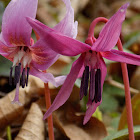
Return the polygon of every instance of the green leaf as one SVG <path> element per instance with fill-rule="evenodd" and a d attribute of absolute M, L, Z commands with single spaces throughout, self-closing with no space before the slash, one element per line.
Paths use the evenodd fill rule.
<path fill-rule="evenodd" d="M 109 94 L 113 96 L 120 96 L 124 97 L 125 96 L 124 91 L 124 90 L 114 86 L 110 85 L 106 83 L 104 83 L 103 90 L 103 94 Z"/>
<path fill-rule="evenodd" d="M 0 0 L 4 3 L 5 7 L 9 4 L 10 0 Z"/>
<path fill-rule="evenodd" d="M 104 112 L 108 112 L 108 113 L 116 111 L 118 106 L 118 101 L 112 96 L 108 94 L 103 94 L 102 97 L 102 102 L 100 106 L 98 107 Z"/>
<path fill-rule="evenodd" d="M 0 75 L 5 76 L 3 75 L 8 76 L 10 72 L 10 67 L 12 66 L 12 62 L 2 56 L 0 56 Z"/>
<path fill-rule="evenodd" d="M 102 113 L 99 109 L 99 108 L 98 106 L 96 110 L 93 114 L 92 117 L 96 117 L 98 120 L 102 121 Z"/>
<path fill-rule="evenodd" d="M 139 36 L 140 38 L 140 33 L 138 33 L 140 32 L 136 33 L 127 41 L 129 42 L 126 42 L 123 46 L 124 48 L 128 48 L 129 47 L 134 43 L 136 43 L 136 41 L 138 41 Z"/>
<path fill-rule="evenodd" d="M 81 85 L 81 79 L 77 79 L 75 83 L 75 84 L 79 89 Z"/>
<path fill-rule="evenodd" d="M 117 132 L 112 134 L 112 135 L 106 137 L 102 140 L 128 140 L 129 139 L 128 136 L 129 138 L 128 133 L 128 129 L 124 129 L 122 130 Z M 136 126 L 134 126 L 134 132 L 135 138 L 136 138 L 140 139 L 140 125 Z"/>
<path fill-rule="evenodd" d="M 132 99 L 131 100 L 132 108 L 133 122 L 134 125 L 140 125 L 140 110 L 139 112 L 140 106 L 140 93 L 135 95 L 134 95 Z M 123 110 L 123 112 L 122 112 L 119 124 L 118 130 L 119 130 L 123 129 L 127 127 L 127 119 L 126 106 Z"/>

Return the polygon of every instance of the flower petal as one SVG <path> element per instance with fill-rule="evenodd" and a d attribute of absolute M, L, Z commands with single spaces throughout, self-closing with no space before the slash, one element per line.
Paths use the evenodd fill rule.
<path fill-rule="evenodd" d="M 96 110 L 97 107 L 101 104 L 102 100 L 101 101 L 96 103 L 94 101 L 91 105 L 90 103 L 89 106 L 87 110 L 84 118 L 83 125 L 85 125 L 90 119 L 92 115 Z"/>
<path fill-rule="evenodd" d="M 103 52 L 101 53 L 104 58 L 114 61 L 122 62 L 135 65 L 140 65 L 140 55 L 131 54 L 117 50 L 113 50 L 112 48 L 112 50 L 105 52 Z"/>
<path fill-rule="evenodd" d="M 104 51 L 108 51 L 113 48 L 116 44 L 120 35 L 122 24 L 123 20 L 124 22 L 126 10 L 129 5 L 129 3 L 127 3 L 121 7 L 117 12 L 117 13 L 113 15 L 110 19 L 105 25 L 100 33 L 98 38 L 94 44 L 93 43 L 92 49 L 98 51 L 99 53 L 99 51 L 103 52 Z"/>
<path fill-rule="evenodd" d="M 101 75 L 101 87 L 103 88 L 104 81 L 107 73 L 107 68 L 105 63 L 101 55 L 100 54 L 100 59 L 99 64 L 100 62 Z M 102 92 L 102 89 L 101 90 Z"/>
<path fill-rule="evenodd" d="M 5 45 L 6 43 L 3 37 L 2 32 L 0 34 L 0 41 L 2 41 Z"/>
<path fill-rule="evenodd" d="M 45 70 L 49 68 L 50 66 L 56 62 L 60 55 L 59 54 L 54 56 L 54 57 L 49 54 L 45 53 L 33 53 L 32 56 L 32 63 L 34 67 L 41 70 Z"/>
<path fill-rule="evenodd" d="M 48 47 L 45 43 L 45 42 L 42 41 L 42 39 L 39 39 L 34 45 L 30 47 L 30 49 L 32 52 L 32 62 L 35 68 L 42 70 L 45 70 L 49 67 L 59 58 L 59 54 L 58 54 Z"/>
<path fill-rule="evenodd" d="M 13 59 L 9 57 L 11 53 L 12 54 L 13 52 L 13 55 L 16 51 L 17 50 L 16 47 L 10 47 L 6 45 L 1 41 L 0 42 L 0 54 L 8 59 L 12 60 L 10 59 Z"/>
<path fill-rule="evenodd" d="M 53 103 L 50 108 L 49 108 L 45 114 L 43 119 L 45 119 L 49 116 L 50 116 L 53 111 L 57 109 L 64 104 L 69 97 L 73 88 L 74 84 L 76 80 L 80 70 L 84 62 L 84 56 L 83 58 L 82 56 L 78 58 L 73 64 L 71 70 L 64 83 L 62 87 L 56 97 Z"/>
<path fill-rule="evenodd" d="M 64 36 L 60 34 L 53 32 L 49 33 L 46 37 L 49 39 L 45 40 L 44 40 L 48 46 L 58 53 L 63 55 L 70 56 L 75 56 L 80 54 L 86 52 L 92 48 L 89 45 L 85 44 L 73 39 L 66 36 Z"/>
<path fill-rule="evenodd" d="M 2 21 L 2 32 L 4 40 L 6 41 L 8 45 L 12 44 L 17 45 L 24 45 L 29 46 L 30 44 L 30 40 L 32 28 L 31 27 L 27 22 L 25 18 L 27 16 L 34 18 L 35 18 L 36 14 L 38 0 L 11 0 L 11 1 L 6 8 L 4 12 L 3 18 Z"/>
<path fill-rule="evenodd" d="M 39 35 L 43 40 L 45 42 L 46 46 L 50 47 L 51 49 L 60 54 L 68 56 L 73 56 L 77 55 L 81 53 L 83 53 L 91 49 L 91 46 L 88 45 L 84 43 L 78 41 L 66 36 L 59 33 L 50 28 L 45 25 L 44 25 L 38 21 L 30 18 L 27 18 L 27 20 L 33 28 Z"/>
<path fill-rule="evenodd" d="M 90 103 L 89 106 L 87 110 L 85 115 L 83 124 L 86 124 L 89 120 L 94 112 L 95 112 L 97 107 L 101 104 L 102 100 L 101 101 L 96 103 L 94 101 L 91 105 Z M 100 55 L 100 61 L 99 61 L 101 72 L 101 87 L 102 87 L 101 91 L 102 93 L 103 85 L 106 75 L 107 71 L 106 65 L 104 61 Z"/>
<path fill-rule="evenodd" d="M 67 11 L 66 10 L 66 14 L 63 20 L 58 23 L 53 29 L 67 36 L 74 38 L 76 38 L 77 34 L 77 28 L 78 24 L 77 20 L 75 23 L 74 20 L 74 11 L 72 7 L 71 6 L 70 0 L 63 0 L 64 4 L 65 3 Z"/>
<path fill-rule="evenodd" d="M 46 73 L 42 72 L 37 69 L 33 67 L 31 67 L 30 74 L 39 78 L 45 83 L 51 82 L 55 87 L 57 87 L 63 84 L 66 78 L 66 76 L 59 76 L 55 78 L 54 77 L 51 73 Z"/>

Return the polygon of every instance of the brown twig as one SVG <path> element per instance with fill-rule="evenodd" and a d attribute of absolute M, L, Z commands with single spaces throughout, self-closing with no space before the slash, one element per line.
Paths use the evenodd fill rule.
<path fill-rule="evenodd" d="M 106 79 L 108 80 L 104 81 L 111 85 L 124 90 L 124 84 L 123 84 L 111 79 Z M 140 91 L 131 87 L 130 86 L 130 90 L 131 94 L 136 94 L 140 93 Z"/>

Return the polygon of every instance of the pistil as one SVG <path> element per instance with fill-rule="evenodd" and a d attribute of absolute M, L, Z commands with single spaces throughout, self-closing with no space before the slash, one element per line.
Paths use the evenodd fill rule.
<path fill-rule="evenodd" d="M 90 74 L 90 86 L 89 93 L 90 91 L 89 97 L 92 102 L 93 102 L 95 94 L 95 69 L 91 69 Z"/>

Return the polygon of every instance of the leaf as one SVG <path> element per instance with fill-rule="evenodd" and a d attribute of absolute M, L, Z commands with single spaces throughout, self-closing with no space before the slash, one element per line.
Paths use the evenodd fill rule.
<path fill-rule="evenodd" d="M 5 7 L 6 7 L 10 1 L 11 0 L 0 0 L 4 3 Z"/>
<path fill-rule="evenodd" d="M 130 84 L 133 88 L 140 90 L 140 67 L 137 67 L 136 71 L 133 73 Z"/>
<path fill-rule="evenodd" d="M 65 135 L 71 140 L 91 140 L 95 139 L 96 140 L 100 140 L 104 138 L 107 134 L 106 128 L 105 127 L 103 123 L 96 118 L 95 117 L 91 117 L 90 121 L 85 125 L 83 125 L 83 121 L 84 115 L 77 112 L 76 111 L 77 106 L 76 105 L 72 106 L 71 104 L 67 104 L 67 105 L 61 107 L 59 110 L 55 111 L 54 118 L 54 123 L 57 128 Z"/>
<path fill-rule="evenodd" d="M 140 110 L 139 112 L 140 106 L 140 93 L 138 94 L 137 94 L 133 97 L 131 101 L 132 105 L 132 109 L 133 119 L 133 124 L 136 125 L 140 125 Z M 126 112 L 126 108 L 124 108 L 123 112 L 120 119 L 118 130 L 123 130 L 121 129 L 127 128 L 127 119 Z"/>
<path fill-rule="evenodd" d="M 75 84 L 79 89 L 81 85 L 81 79 L 77 79 L 75 82 Z"/>
<path fill-rule="evenodd" d="M 0 0 L 0 23 L 2 23 L 2 16 L 4 9 L 3 1 L 2 3 Z M 1 27 L 0 26 L 0 28 L 1 28 Z"/>
<path fill-rule="evenodd" d="M 70 70 L 68 69 L 70 68 L 66 69 L 68 65 L 69 67 L 69 65 L 71 62 L 71 61 L 70 57 L 66 56 L 60 56 L 59 58 L 47 71 L 51 73 L 56 75 L 60 75 L 61 73 L 64 74 L 68 74 Z M 70 67 L 71 69 L 71 66 Z"/>
<path fill-rule="evenodd" d="M 1 65 L 0 71 L 0 75 L 4 75 L 7 76 L 8 75 L 9 77 L 10 71 L 10 67 L 12 66 L 12 62 L 0 55 L 0 67 Z"/>
<path fill-rule="evenodd" d="M 20 130 L 20 131 L 16 137 L 15 140 L 19 140 L 23 139 L 28 140 L 44 140 L 45 133 L 44 124 L 43 118 L 43 114 L 38 104 L 34 103 L 32 103 L 31 107 L 27 116 L 23 124 L 21 129 Z"/>
<path fill-rule="evenodd" d="M 21 116 L 24 109 L 24 106 L 30 103 L 32 98 L 38 96 L 36 95 L 43 91 L 44 93 L 44 88 L 43 90 L 40 84 L 42 82 L 39 82 L 38 78 L 33 78 L 31 75 L 29 79 L 29 83 L 28 87 L 24 88 L 24 89 L 20 87 L 19 90 L 19 99 L 22 105 L 21 106 L 17 104 L 12 104 L 11 102 L 13 101 L 15 94 L 15 90 L 14 90 L 6 95 L 6 96 L 0 99 L 0 129 L 2 129 L 6 127 L 7 125 L 11 123 L 16 119 Z"/>
<path fill-rule="evenodd" d="M 128 129 L 124 129 L 119 131 L 116 133 L 111 134 L 113 135 L 108 136 L 102 140 L 129 140 L 128 131 Z M 139 140 L 140 138 L 140 125 L 138 126 L 134 126 L 134 130 L 135 140 Z"/>
<path fill-rule="evenodd" d="M 109 113 L 115 111 L 116 111 L 116 110 L 118 106 L 118 101 L 112 96 L 108 94 L 104 94 L 103 92 L 102 98 L 102 102 L 100 106 L 99 105 L 100 110 L 102 110 L 104 112 L 108 112 Z"/>
<path fill-rule="evenodd" d="M 96 117 L 98 120 L 102 121 L 102 113 L 99 109 L 99 108 L 98 106 L 96 110 L 93 114 L 92 117 Z"/>
<path fill-rule="evenodd" d="M 104 83 L 103 90 L 103 94 L 108 94 L 114 96 L 119 96 L 124 97 L 125 96 L 124 91 L 124 90 L 119 88 L 106 83 Z"/>
<path fill-rule="evenodd" d="M 134 44 L 137 40 L 138 41 L 139 36 L 140 38 L 140 33 L 138 32 L 139 33 L 135 33 L 123 46 L 123 48 L 127 48 Z"/>
<path fill-rule="evenodd" d="M 25 94 L 26 96 L 25 89 L 24 91 L 21 87 L 20 90 L 19 90 L 21 94 L 20 95 L 20 100 L 22 104 L 21 106 L 20 106 L 16 104 L 12 104 L 11 101 L 12 101 L 15 94 L 15 90 L 11 92 L 6 96 L 0 99 L 0 129 L 4 128 L 5 127 L 12 122 L 21 115 L 24 108 L 23 106 L 24 106 L 26 101 L 25 98 Z"/>

